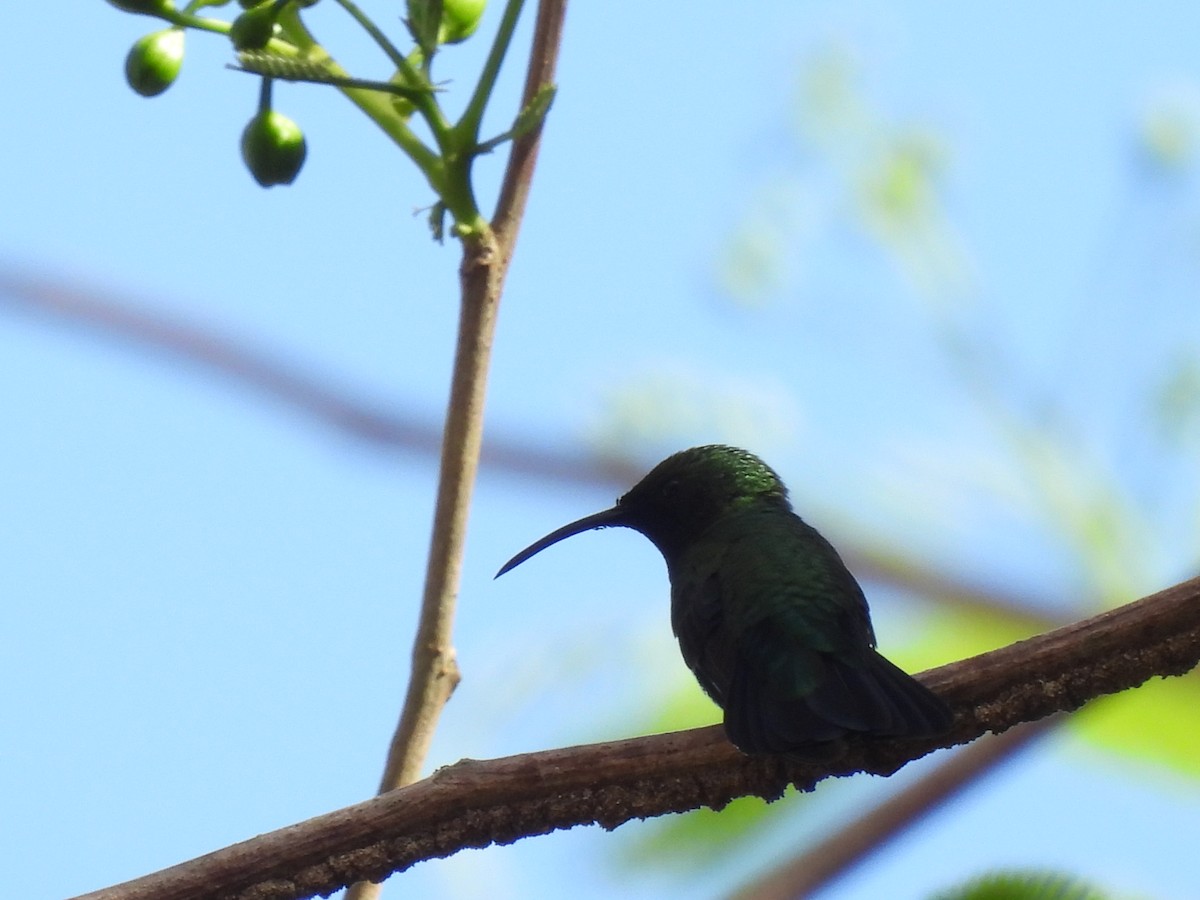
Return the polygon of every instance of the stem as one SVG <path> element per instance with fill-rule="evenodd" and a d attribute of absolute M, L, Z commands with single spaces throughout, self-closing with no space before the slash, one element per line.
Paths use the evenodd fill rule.
<path fill-rule="evenodd" d="M 472 166 L 479 152 L 478 135 L 482 115 L 489 101 L 502 64 L 509 48 L 524 0 L 508 0 L 499 29 L 466 111 L 454 128 L 433 129 L 447 169 L 440 198 L 455 219 L 455 232 L 462 238 L 476 237 L 489 229 L 479 211 L 472 186 Z M 505 256 L 503 266 L 506 271 L 509 257 Z"/>
<path fill-rule="evenodd" d="M 413 669 L 402 714 L 392 741 L 379 791 L 383 793 L 417 780 L 439 716 L 460 677 L 450 640 L 471 496 L 482 444 L 482 426 L 487 372 L 504 274 L 498 267 L 494 235 L 489 230 L 479 237 L 464 242 L 461 274 L 463 301 L 441 459 L 439 483 L 421 614 L 413 649 Z"/>
<path fill-rule="evenodd" d="M 480 124 L 505 58 L 525 0 L 508 0 L 498 31 L 480 76 L 464 114 L 454 128 L 459 150 L 472 149 L 477 142 Z M 564 1 L 551 5 L 566 7 Z M 530 97 L 526 97 L 523 103 L 527 103 Z M 533 62 L 531 57 L 531 72 Z"/>
<path fill-rule="evenodd" d="M 471 493 L 481 449 L 483 408 L 487 370 L 500 297 L 522 217 L 541 134 L 541 125 L 514 143 L 501 187 L 496 219 L 498 226 L 462 236 L 463 258 L 460 273 L 463 294 L 453 379 L 441 460 L 438 494 L 422 610 L 413 649 L 413 670 L 398 726 L 391 742 L 380 787 L 381 794 L 416 781 L 427 753 L 438 718 L 460 677 L 450 639 Z M 522 102 L 523 107 L 544 85 L 552 82 L 567 0 L 541 0 Z M 345 900 L 373 900 L 382 893 L 379 883 L 359 881 L 350 886 Z M 506 15 L 519 8 L 521 0 L 510 0 Z M 492 52 L 502 43 L 498 37 Z"/>
<path fill-rule="evenodd" d="M 522 210 L 507 209 L 504 233 L 494 233 L 490 228 L 463 240 L 463 260 L 460 273 L 463 294 L 455 361 L 442 454 L 438 493 L 421 617 L 414 645 L 412 680 L 380 785 L 381 793 L 412 782 L 417 777 L 431 739 L 434 724 L 459 677 L 450 642 L 450 629 L 458 583 L 470 496 L 482 443 L 482 420 L 487 370 L 500 296 Z M 526 163 L 515 164 L 517 144 L 505 175 L 502 197 L 512 193 L 514 180 L 527 181 L 533 170 Z M 530 62 L 530 77 L 538 86 L 549 81 L 544 54 L 537 54 Z M 542 0 L 542 7 L 557 8 L 558 15 L 549 19 L 561 23 L 565 0 Z M 534 49 L 549 41 L 557 44 L 561 31 L 535 35 Z M 537 145 L 537 129 L 520 144 Z M 522 0 L 510 0 L 509 9 L 518 8 Z"/>
<path fill-rule="evenodd" d="M 388 56 L 396 67 L 404 71 L 406 76 L 418 74 L 406 58 L 368 16 L 361 12 L 357 5 L 349 0 L 337 0 L 338 4 L 346 10 Z"/>
<path fill-rule="evenodd" d="M 421 96 L 412 98 L 412 102 L 417 111 L 421 113 L 440 145 L 444 135 L 450 130 L 450 126 L 432 96 L 432 88 L 424 74 L 416 69 L 411 62 L 352 0 L 336 0 L 372 38 L 404 76 L 406 82 L 418 88 L 427 88 L 419 92 Z"/>
<path fill-rule="evenodd" d="M 501 246 L 503 266 L 507 267 L 513 251 L 535 166 L 544 122 L 544 118 L 529 132 L 514 140 L 492 223 Z M 522 109 L 526 108 L 542 89 L 553 84 L 566 13 L 566 0 L 541 0 L 538 7 L 530 56 L 521 104 Z"/>
<path fill-rule="evenodd" d="M 432 189 L 440 196 L 444 188 L 445 170 L 441 157 L 426 146 L 394 111 L 390 99 L 392 95 L 373 90 L 354 88 L 339 88 L 346 97 L 357 106 L 383 130 L 414 162 L 425 176 Z M 349 74 L 331 61 L 332 70 L 336 74 Z"/>
<path fill-rule="evenodd" d="M 337 88 L 370 118 L 409 156 L 422 172 L 433 190 L 440 196 L 443 190 L 445 171 L 441 157 L 422 142 L 395 111 L 391 103 L 391 95 L 375 90 L 341 87 Z M 294 10 L 289 7 L 279 19 L 282 32 L 292 43 L 272 40 L 267 49 L 286 57 L 303 58 L 322 65 L 334 76 L 350 78 L 350 74 L 338 64 L 326 50 L 315 42 Z"/>
<path fill-rule="evenodd" d="M 163 19 L 173 25 L 207 31 L 228 36 L 232 24 L 224 20 L 203 16 L 197 16 L 185 10 L 183 11 L 168 7 L 162 14 Z"/>
<path fill-rule="evenodd" d="M 257 111 L 259 115 L 268 113 L 271 109 L 272 91 L 272 79 L 269 77 L 263 77 L 261 81 Z"/>

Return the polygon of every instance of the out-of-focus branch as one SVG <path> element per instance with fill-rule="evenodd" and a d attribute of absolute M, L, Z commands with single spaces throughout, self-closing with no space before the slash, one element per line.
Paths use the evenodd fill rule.
<path fill-rule="evenodd" d="M 27 316 L 78 329 L 142 349 L 149 349 L 264 396 L 349 437 L 392 451 L 406 451 L 428 457 L 436 455 L 441 444 L 441 425 L 433 418 L 398 412 L 364 400 L 354 389 L 337 387 L 334 378 L 316 374 L 317 367 L 294 363 L 287 354 L 275 353 L 209 323 L 202 323 L 130 300 L 130 296 L 40 275 L 27 275 L 0 267 L 0 310 Z M 616 491 L 644 474 L 627 464 L 586 455 L 549 452 L 532 444 L 501 438 L 487 442 L 482 459 L 494 470 L 546 481 L 591 484 Z"/>
<path fill-rule="evenodd" d="M 798 897 L 808 897 L 919 820 L 974 781 L 978 776 L 1019 751 L 1060 723 L 1061 718 L 1056 716 L 1018 726 L 1001 734 L 985 736 L 975 743 L 958 751 L 932 772 L 865 813 L 817 844 L 805 848 L 802 853 L 765 873 L 732 895 L 731 900 L 793 900 Z"/>
<path fill-rule="evenodd" d="M 0 309 L 37 316 L 163 353 L 274 399 L 348 436 L 387 449 L 433 456 L 441 445 L 441 425 L 431 419 L 394 412 L 363 400 L 352 391 L 332 386 L 331 380 L 312 374 L 313 367 L 298 365 L 221 330 L 131 302 L 127 297 L 40 276 L 26 276 L 0 268 Z M 994 587 L 981 587 L 957 576 L 912 564 L 876 547 L 857 546 L 851 540 L 839 542 L 853 569 L 863 576 L 910 590 L 916 595 L 948 603 L 1022 616 L 1032 629 L 1060 624 L 1029 598 Z M 486 469 L 548 482 L 589 485 L 617 494 L 646 474 L 642 467 L 629 461 L 578 453 L 548 451 L 539 445 L 500 436 L 485 441 L 481 458 Z"/>
<path fill-rule="evenodd" d="M 593 822 L 611 829 L 631 819 L 708 806 L 721 807 L 735 797 L 753 795 L 776 799 L 790 783 L 806 791 L 822 779 L 861 771 L 887 775 L 928 752 L 1077 708 L 1092 698 L 1133 687 L 1156 675 L 1179 675 L 1200 664 L 1200 581 L 1199 577 L 1117 609 L 1015 644 L 924 673 L 922 679 L 957 711 L 953 730 L 941 739 L 912 741 L 847 739 L 819 760 L 743 755 L 726 742 L 719 727 L 528 754 L 491 761 L 463 761 L 405 789 L 259 837 L 126 884 L 85 895 L 86 900 L 187 900 L 202 897 L 282 900 L 329 892 L 354 880 L 379 878 L 424 859 Z"/>
<path fill-rule="evenodd" d="M 313 367 L 301 366 L 208 323 L 200 323 L 131 301 L 128 296 L 42 276 L 23 275 L 10 269 L 0 269 L 0 309 L 27 315 L 76 328 L 143 349 L 149 349 L 277 401 L 355 439 L 387 447 L 405 449 L 427 455 L 437 453 L 441 436 L 436 422 L 394 414 L 362 400 L 351 391 L 335 387 L 331 378 L 313 374 Z"/>

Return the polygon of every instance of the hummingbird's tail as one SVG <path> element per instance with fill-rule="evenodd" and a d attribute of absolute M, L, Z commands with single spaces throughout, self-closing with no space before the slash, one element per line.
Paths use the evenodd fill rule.
<path fill-rule="evenodd" d="M 949 730 L 954 715 L 941 699 L 873 649 L 868 648 L 854 660 L 814 651 L 795 653 L 783 658 L 791 677 L 781 677 L 776 656 L 776 670 L 768 673 L 744 659 L 735 667 L 724 705 L 726 731 L 731 742 L 746 752 L 784 752 L 854 733 L 896 737 L 934 737 Z"/>

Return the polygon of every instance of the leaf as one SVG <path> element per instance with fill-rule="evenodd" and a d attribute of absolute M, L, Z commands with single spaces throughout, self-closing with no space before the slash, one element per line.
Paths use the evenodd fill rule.
<path fill-rule="evenodd" d="M 1111 900 L 1112 895 L 1070 874 L 1050 871 L 1009 871 L 990 873 L 977 877 L 958 887 L 935 895 L 933 900 Z"/>
<path fill-rule="evenodd" d="M 928 624 L 916 639 L 901 648 L 883 648 L 888 657 L 904 668 L 914 670 L 927 666 L 970 657 L 1025 639 L 1046 630 L 1046 625 L 1017 610 L 1007 613 L 998 609 L 991 611 L 981 609 L 967 610 L 947 606 L 938 610 L 936 615 L 928 617 Z"/>
<path fill-rule="evenodd" d="M 543 85 L 525 107 L 519 112 L 510 129 L 492 138 L 482 142 L 473 151 L 480 155 L 490 153 L 505 142 L 523 137 L 541 125 L 553 102 L 557 89 L 555 85 Z"/>
<path fill-rule="evenodd" d="M 557 90 L 556 85 L 542 85 L 530 101 L 518 114 L 511 129 L 511 137 L 514 139 L 522 137 L 540 125 L 544 119 L 553 103 Z"/>
<path fill-rule="evenodd" d="M 414 40 L 421 49 L 426 60 L 431 60 L 438 47 L 438 37 L 443 15 L 443 0 L 409 0 L 407 7 L 408 15 L 406 23 Z"/>
<path fill-rule="evenodd" d="M 1139 688 L 1093 701 L 1073 716 L 1069 727 L 1097 748 L 1193 778 L 1200 778 L 1200 728 L 1196 728 L 1200 699 L 1200 676 L 1193 672 L 1185 676 L 1152 680 Z M 1000 613 L 966 612 L 948 608 L 936 615 L 915 643 L 886 652 L 899 665 L 913 671 L 932 663 L 972 656 L 1023 639 L 1046 628 L 1016 612 L 1010 617 Z"/>
<path fill-rule="evenodd" d="M 1200 677 L 1194 672 L 1183 677 L 1157 678 L 1136 689 L 1093 701 L 1071 720 L 1077 733 L 1097 746 L 1126 758 L 1162 767 L 1191 778 L 1200 778 L 1200 730 L 1197 726 L 1197 712 L 1200 708 Z"/>
<path fill-rule="evenodd" d="M 733 801 L 720 812 L 705 808 L 677 816 L 661 817 L 645 825 L 619 844 L 615 862 L 622 867 L 661 871 L 669 869 L 689 873 L 725 862 L 732 856 L 746 850 L 757 837 L 770 827 L 772 819 L 792 808 L 794 802 L 802 802 L 800 795 L 791 795 L 770 805 L 758 797 L 744 797 Z"/>

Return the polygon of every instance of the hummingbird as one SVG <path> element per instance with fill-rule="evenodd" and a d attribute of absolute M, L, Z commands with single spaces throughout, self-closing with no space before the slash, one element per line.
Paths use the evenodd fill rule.
<path fill-rule="evenodd" d="M 746 754 L 790 752 L 853 733 L 897 737 L 933 737 L 948 731 L 954 715 L 941 699 L 878 652 L 865 594 L 832 545 L 793 511 L 785 484 L 765 462 L 746 450 L 722 445 L 706 445 L 678 452 L 657 465 L 610 508 L 565 525 L 522 550 L 501 568 L 496 578 L 560 540 L 595 528 L 628 527 L 645 535 L 665 557 L 671 588 L 671 623 L 685 661 L 703 689 L 724 712 L 724 729 L 730 741 Z"/>

